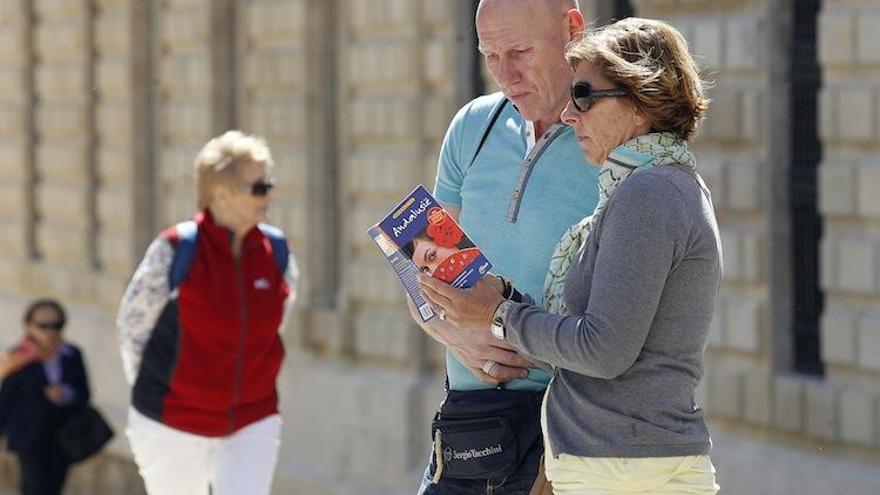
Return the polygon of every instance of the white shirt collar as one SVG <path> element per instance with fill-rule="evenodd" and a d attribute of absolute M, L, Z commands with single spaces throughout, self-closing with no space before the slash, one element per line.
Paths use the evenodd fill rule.
<path fill-rule="evenodd" d="M 525 155 L 526 157 L 536 143 L 535 128 L 534 122 L 529 120 L 525 120 L 525 132 L 526 146 Z"/>

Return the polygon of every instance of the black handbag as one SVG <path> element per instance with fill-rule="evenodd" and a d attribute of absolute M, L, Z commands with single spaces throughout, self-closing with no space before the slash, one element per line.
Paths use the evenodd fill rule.
<path fill-rule="evenodd" d="M 540 408 L 543 392 L 490 389 L 474 391 L 449 391 L 446 399 L 432 422 L 432 434 L 434 441 L 434 477 L 436 481 L 442 476 L 463 479 L 495 479 L 510 476 L 519 468 L 530 449 L 540 437 Z"/>
<path fill-rule="evenodd" d="M 98 410 L 90 405 L 85 405 L 74 410 L 58 427 L 55 432 L 55 439 L 62 455 L 71 463 L 76 463 L 84 460 L 100 451 L 110 440 L 114 435 L 113 430 Z"/>

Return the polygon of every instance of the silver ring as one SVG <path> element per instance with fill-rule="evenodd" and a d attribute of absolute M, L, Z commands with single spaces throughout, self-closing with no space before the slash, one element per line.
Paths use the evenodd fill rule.
<path fill-rule="evenodd" d="M 488 360 L 482 367 L 482 371 L 486 374 L 491 376 L 492 375 L 491 371 L 500 363 L 498 363 L 492 360 Z"/>
<path fill-rule="evenodd" d="M 445 320 L 445 315 L 446 313 L 444 309 L 441 308 L 437 310 L 438 316 L 440 320 Z"/>

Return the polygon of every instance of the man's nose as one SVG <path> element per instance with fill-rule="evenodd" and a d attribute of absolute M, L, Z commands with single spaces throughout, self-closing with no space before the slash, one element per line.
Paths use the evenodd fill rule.
<path fill-rule="evenodd" d="M 514 62 L 508 57 L 502 55 L 500 63 L 500 82 L 505 85 L 518 82 L 519 76 L 519 71 Z"/>

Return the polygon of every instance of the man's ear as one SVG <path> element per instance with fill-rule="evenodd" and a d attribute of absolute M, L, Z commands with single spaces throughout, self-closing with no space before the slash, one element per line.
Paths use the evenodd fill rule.
<path fill-rule="evenodd" d="M 583 36 L 585 29 L 585 20 L 581 12 L 577 9 L 570 9 L 565 14 L 567 26 L 567 33 L 568 35 L 567 42 L 571 42 L 576 40 Z"/>

